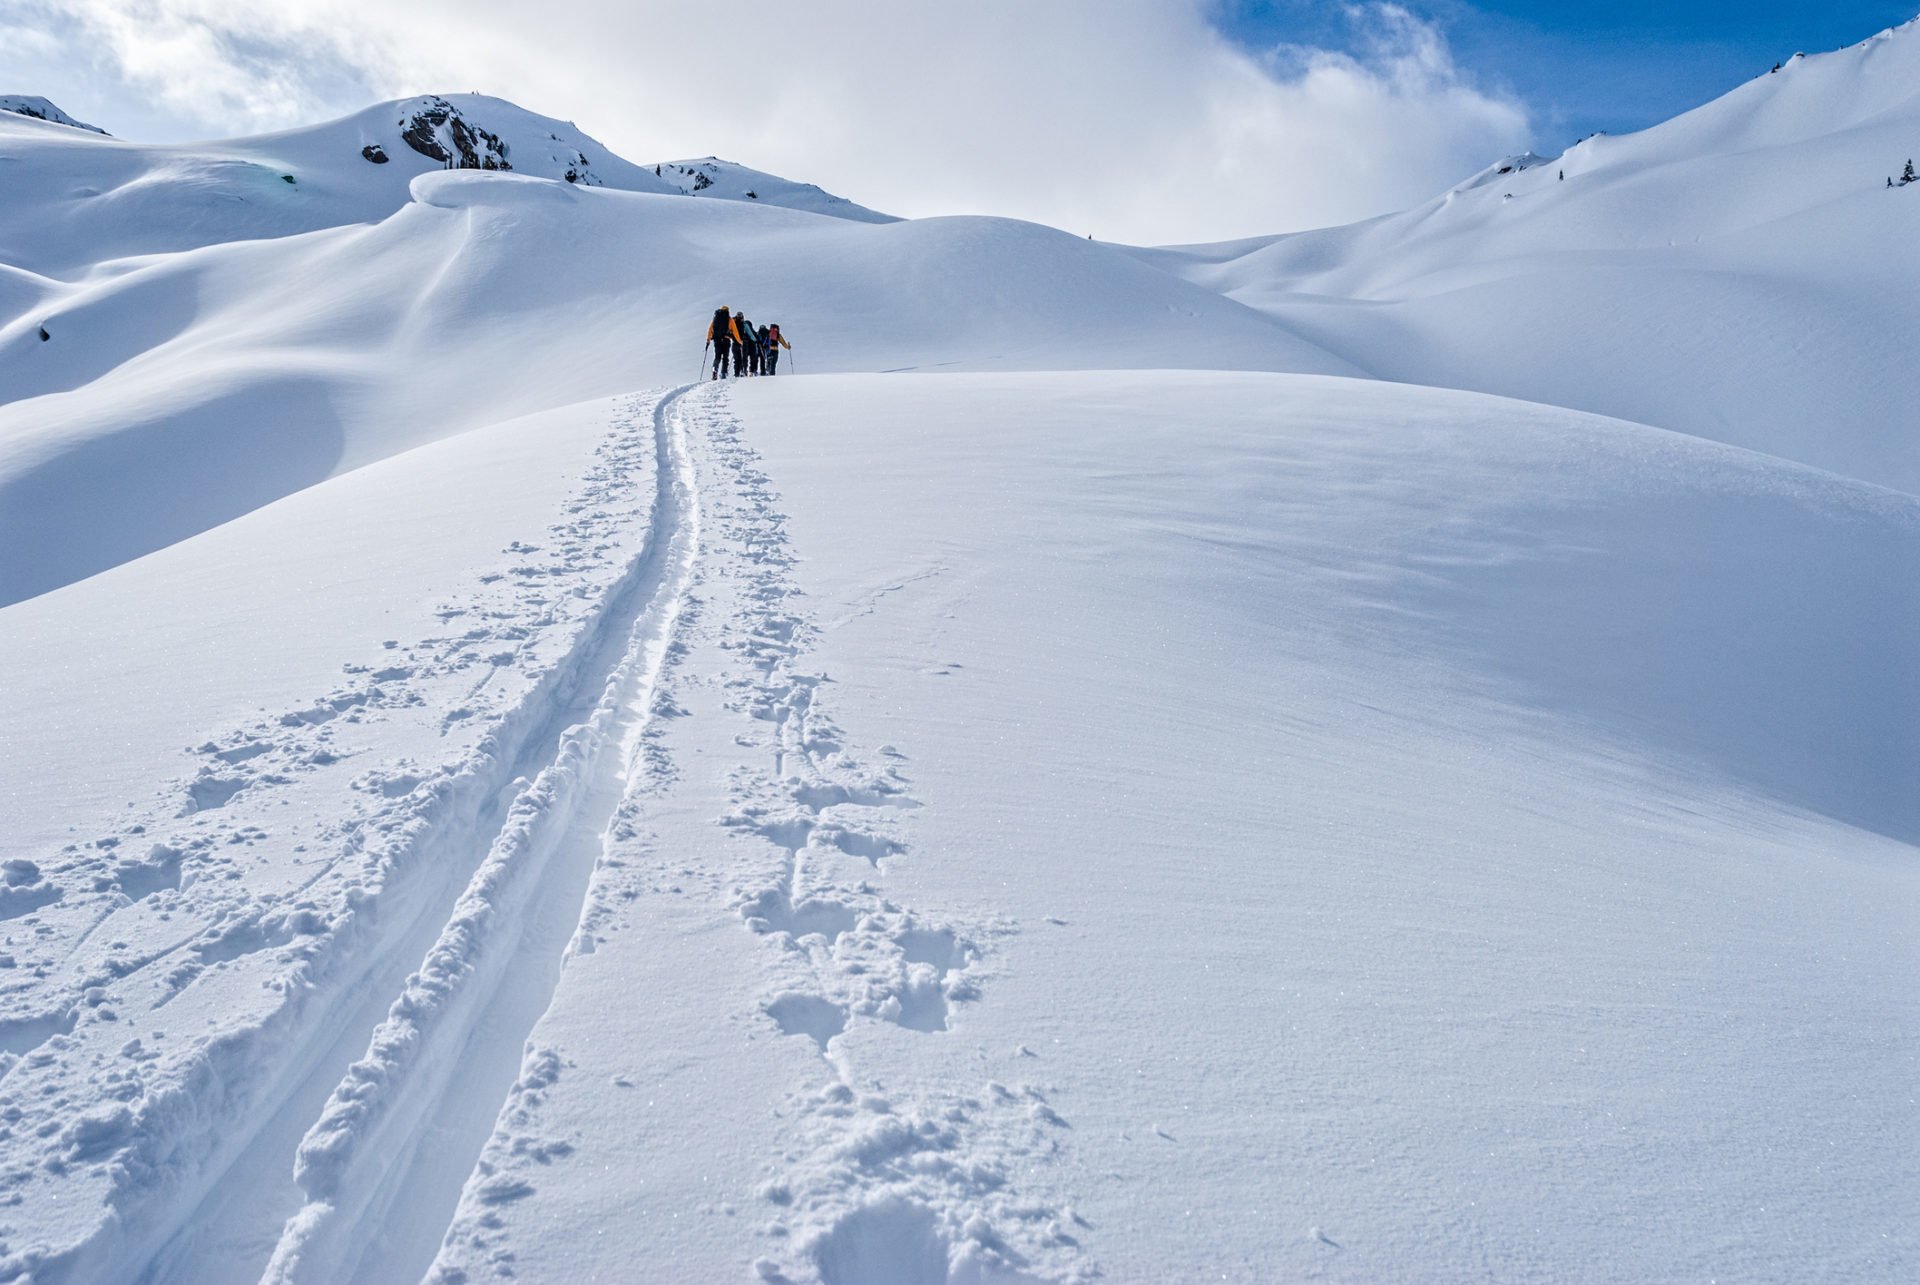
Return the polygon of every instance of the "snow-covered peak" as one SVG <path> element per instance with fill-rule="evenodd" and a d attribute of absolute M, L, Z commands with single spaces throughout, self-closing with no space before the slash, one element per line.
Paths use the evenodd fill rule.
<path fill-rule="evenodd" d="M 294 235 L 347 224 L 379 222 L 413 201 L 413 179 L 441 169 L 480 170 L 639 193 L 713 196 L 871 223 L 897 221 L 816 187 L 713 158 L 645 166 L 633 164 L 572 123 L 534 113 L 505 100 L 478 94 L 425 95 L 379 103 L 344 118 L 263 136 L 152 146 L 49 129 L 22 119 L 27 115 L 77 125 L 44 99 L 4 99 L 23 116 L 0 115 L 0 130 L 11 161 L 9 201 L 0 207 L 0 261 L 38 274 L 59 276 L 105 260 L 189 249 L 222 242 Z"/>
<path fill-rule="evenodd" d="M 358 150 L 363 159 L 378 165 L 401 160 L 412 173 L 423 166 L 508 171 L 574 183 L 635 191 L 666 192 L 676 189 L 619 156 L 573 124 L 540 115 L 501 99 L 472 94 L 464 95 L 426 95 L 379 105 L 336 124 L 358 128 L 366 138 Z"/>
<path fill-rule="evenodd" d="M 380 103 L 342 119 L 256 137 L 158 146 L 83 135 L 0 114 L 0 137 L 11 160 L 9 199 L 0 206 L 0 262 L 45 275 L 61 276 L 107 259 L 196 248 L 221 242 L 279 237 L 382 220 L 412 202 L 412 179 L 443 168 L 467 168 L 639 192 L 673 194 L 679 189 L 620 157 L 571 123 L 542 116 L 500 99 L 477 95 L 428 95 Z"/>
<path fill-rule="evenodd" d="M 0 95 L 0 110 L 105 136 L 107 132 L 99 127 L 74 119 L 45 97 L 22 95 Z"/>
<path fill-rule="evenodd" d="M 343 168 L 351 174 L 368 176 L 370 167 L 390 167 L 385 178 L 405 177 L 440 168 L 489 170 L 634 191 L 668 192 L 674 189 L 625 159 L 573 124 L 531 112 L 505 100 L 478 94 L 428 95 L 381 103 L 337 121 L 221 145 L 238 151 L 263 152 L 313 168 Z"/>
<path fill-rule="evenodd" d="M 1463 191 L 1485 186 L 1506 177 L 1552 163 L 1552 159 L 1530 152 L 1509 156 L 1490 166 L 1458 185 L 1454 190 Z"/>
<path fill-rule="evenodd" d="M 1569 176 L 1619 165 L 1646 166 L 1711 155 L 1726 156 L 1757 149 L 1778 148 L 1895 122 L 1920 120 L 1920 17 L 1840 49 L 1820 54 L 1795 54 L 1725 94 L 1693 110 L 1637 133 L 1617 136 L 1597 135 L 1577 143 L 1565 156 Z"/>
<path fill-rule="evenodd" d="M 768 204 L 866 222 L 881 223 L 898 221 L 896 217 L 867 208 L 827 192 L 814 184 L 801 183 L 711 156 L 703 158 L 658 163 L 652 167 L 654 174 L 685 194 Z"/>

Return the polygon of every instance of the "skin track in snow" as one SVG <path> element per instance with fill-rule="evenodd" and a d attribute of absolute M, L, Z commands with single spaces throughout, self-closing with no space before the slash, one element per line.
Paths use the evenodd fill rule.
<path fill-rule="evenodd" d="M 599 631 L 611 660 L 591 659 L 587 673 L 606 673 L 603 691 L 584 719 L 563 732 L 555 757 L 517 794 L 502 828 L 433 947 L 300 1146 L 294 1172 L 308 1203 L 290 1219 L 264 1278 L 273 1282 L 320 1281 L 385 1274 L 411 1279 L 429 1265 L 462 1183 L 518 1071 L 527 1034 L 548 1001 L 568 943 L 574 937 L 587 884 L 638 764 L 638 748 L 699 545 L 699 509 L 680 416 L 669 397 L 653 407 L 658 482 L 646 548 Z"/>
<path fill-rule="evenodd" d="M 643 400 L 616 424 L 572 511 L 540 544 L 516 542 L 511 569 L 439 611 L 442 622 L 486 621 L 446 639 L 392 647 L 384 664 L 365 667 L 361 681 L 320 701 L 206 741 L 209 767 L 170 796 L 176 809 L 129 824 L 128 842 L 154 843 L 158 895 L 131 906 L 102 902 L 106 917 L 131 923 L 81 938 L 56 976 L 80 1003 L 101 967 L 113 981 L 107 1004 L 151 1006 L 157 1015 L 58 1035 L 49 1056 L 26 1048 L 7 1070 L 8 1091 L 103 1060 L 134 1026 L 150 1031 L 130 1044 L 145 1097 L 138 1110 L 80 1119 L 45 1139 L 50 1161 L 116 1151 L 119 1217 L 70 1249 L 15 1244 L 6 1265 L 54 1279 L 127 1278 L 143 1263 L 149 1280 L 207 1280 L 210 1254 L 238 1279 L 255 1279 L 273 1245 L 257 1220 L 282 1221 L 298 1208 L 294 1148 L 386 1009 L 454 917 L 481 918 L 459 888 L 499 828 L 524 829 L 528 810 L 502 812 L 509 786 L 605 734 L 568 728 L 595 707 L 613 663 L 626 651 L 633 617 L 651 602 L 672 536 L 619 501 L 637 479 L 655 488 L 654 520 L 679 514 L 672 469 L 655 467 L 668 441 Z M 420 719 L 472 747 L 433 769 L 417 761 L 355 766 L 358 724 Z M 222 897 L 223 842 L 294 855 L 291 874 L 314 845 L 329 854 L 277 903 L 262 897 L 270 881 L 254 876 L 254 898 Z M 279 832 L 275 803 L 331 786 L 337 820 L 312 832 Z M 120 937 L 142 938 L 141 920 L 156 903 L 172 942 L 127 960 Z M 214 1040 L 159 1043 L 201 1000 L 209 1001 Z M 212 1137 L 192 1132 L 194 1119 L 223 1118 Z M 358 822 L 342 803 L 365 799 L 375 808 Z M 284 996 L 276 1006 L 232 1000 L 248 993 Z M 51 871 L 64 885 L 84 870 L 84 861 Z M 623 539 L 641 546 L 623 563 Z"/>

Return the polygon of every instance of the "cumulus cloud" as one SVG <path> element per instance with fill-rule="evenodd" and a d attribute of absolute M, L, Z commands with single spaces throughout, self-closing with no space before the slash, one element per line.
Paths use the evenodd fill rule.
<path fill-rule="evenodd" d="M 207 132 L 287 126 L 366 105 L 362 95 L 481 90 L 575 122 L 633 161 L 715 154 L 828 187 L 875 207 L 913 216 L 977 211 L 1029 218 L 1108 238 L 1149 242 L 1216 239 L 1353 220 L 1415 202 L 1528 140 L 1525 110 L 1478 85 L 1453 62 L 1442 33 L 1393 3 L 1350 6 L 1353 39 L 1344 51 L 1292 46 L 1249 52 L 1226 39 L 1211 21 L 1212 0 L 894 0 L 830 0 L 747 6 L 643 0 L 556 0 L 533 8 L 514 0 L 278 0 L 63 0 L 62 8 L 125 79 L 179 114 L 198 114 Z"/>

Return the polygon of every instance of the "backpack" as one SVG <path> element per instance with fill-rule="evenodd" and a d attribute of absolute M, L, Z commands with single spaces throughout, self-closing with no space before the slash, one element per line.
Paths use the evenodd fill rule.
<path fill-rule="evenodd" d="M 723 307 L 716 310 L 711 324 L 712 338 L 717 342 L 729 337 L 730 313 Z"/>
<path fill-rule="evenodd" d="M 763 347 L 768 344 L 770 327 L 763 325 L 758 328 L 756 335 L 756 340 L 759 345 Z"/>

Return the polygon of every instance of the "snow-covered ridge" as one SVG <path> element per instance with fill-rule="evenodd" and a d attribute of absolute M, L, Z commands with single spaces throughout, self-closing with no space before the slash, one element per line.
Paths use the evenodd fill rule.
<path fill-rule="evenodd" d="M 886 222 L 899 221 L 893 216 L 874 211 L 812 184 L 799 183 L 712 156 L 700 159 L 662 162 L 652 167 L 656 175 L 686 194 L 724 199 L 753 201 L 866 222 Z"/>
<path fill-rule="evenodd" d="M 9 199 L 0 208 L 0 265 L 60 279 L 115 258 L 180 251 L 226 242 L 287 236 L 385 219 L 410 203 L 413 177 L 446 168 L 496 172 L 637 193 L 722 195 L 870 223 L 890 219 L 809 185 L 717 161 L 643 167 L 626 160 L 572 123 L 549 118 L 486 95 L 448 94 L 393 100 L 331 122 L 248 138 L 154 146 L 93 136 L 82 151 L 78 139 L 0 114 L 0 153 L 9 156 Z"/>
<path fill-rule="evenodd" d="M 0 121 L 0 152 L 9 156 L 9 199 L 0 209 L 0 263 L 50 277 L 70 277 L 109 259 L 193 249 L 228 242 L 283 237 L 348 225 L 377 223 L 409 204 L 414 176 L 450 167 L 497 171 L 631 191 L 665 193 L 674 190 L 571 124 L 526 111 L 502 100 L 476 95 L 429 95 L 379 104 L 339 120 L 267 135 L 201 143 L 153 145 L 91 137 L 82 151 L 73 135 Z"/>
<path fill-rule="evenodd" d="M 71 127 L 106 136 L 106 131 L 98 127 L 75 119 L 44 97 L 15 95 L 0 95 L 0 110 L 31 118 Z"/>
<path fill-rule="evenodd" d="M 1457 185 L 1453 191 L 1464 191 L 1486 186 L 1506 177 L 1552 163 L 1551 159 L 1531 152 L 1506 157 Z"/>

